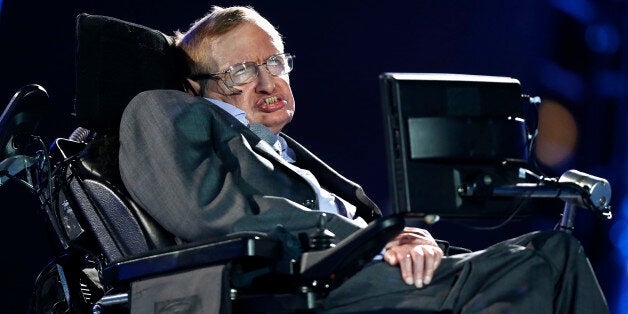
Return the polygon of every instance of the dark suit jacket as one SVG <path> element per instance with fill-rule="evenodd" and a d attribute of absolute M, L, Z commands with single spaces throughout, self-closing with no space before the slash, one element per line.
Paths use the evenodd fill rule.
<path fill-rule="evenodd" d="M 134 199 L 168 230 L 185 240 L 197 240 L 243 230 L 271 231 L 278 223 L 295 232 L 314 230 L 320 213 L 305 206 L 315 206 L 315 193 L 299 175 L 290 170 L 272 148 L 234 118 L 204 99 L 190 96 L 178 91 L 159 90 L 141 93 L 131 101 L 122 118 L 120 137 L 120 168 L 123 181 Z M 530 234 L 494 246 L 486 250 L 444 259 L 431 284 L 421 289 L 404 284 L 397 268 L 381 263 L 372 263 L 329 294 L 323 313 L 363 312 L 395 308 L 403 312 L 471 312 L 501 310 L 519 313 L 553 311 L 563 313 L 609 313 L 606 303 L 581 246 L 569 235 L 559 232 Z M 310 170 L 325 188 L 357 206 L 357 214 L 369 221 L 381 213 L 364 194 L 361 188 L 338 174 L 293 140 L 286 138 L 298 157 L 300 167 Z M 329 214 L 328 227 L 341 239 L 358 229 L 345 218 Z"/>
<path fill-rule="evenodd" d="M 184 240 L 193 241 L 240 231 L 270 231 L 279 223 L 292 232 L 312 232 L 316 228 L 320 213 L 317 209 L 316 194 L 305 180 L 286 166 L 286 162 L 275 153 L 270 146 L 236 119 L 205 99 L 172 90 L 155 90 L 140 93 L 128 104 L 121 121 L 119 162 L 122 180 L 134 200 L 168 230 Z M 381 215 L 380 209 L 365 195 L 360 186 L 343 177 L 291 138 L 283 135 L 296 154 L 299 167 L 310 170 L 324 188 L 357 206 L 357 214 L 368 222 Z M 335 215 L 327 215 L 328 227 L 340 240 L 358 229 L 348 219 Z"/>

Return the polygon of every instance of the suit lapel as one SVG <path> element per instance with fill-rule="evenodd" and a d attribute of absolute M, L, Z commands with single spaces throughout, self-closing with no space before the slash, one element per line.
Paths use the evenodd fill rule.
<path fill-rule="evenodd" d="M 272 162 L 274 164 L 282 167 L 284 171 L 290 173 L 292 177 L 305 183 L 305 186 L 310 187 L 311 194 L 316 195 L 316 193 L 308 181 L 304 179 L 301 175 L 294 171 L 290 164 L 286 161 L 274 150 L 272 146 L 259 137 L 240 121 L 218 106 L 212 104 L 211 106 L 218 115 L 222 116 L 233 131 L 242 136 L 242 140 L 247 142 L 251 148 L 252 152 L 257 154 Z M 310 204 L 306 206 L 311 208 Z"/>
<path fill-rule="evenodd" d="M 317 178 L 320 184 L 331 192 L 341 197 L 357 207 L 357 214 L 368 222 L 372 221 L 373 219 L 382 215 L 381 211 L 375 203 L 367 197 L 363 190 L 359 185 L 343 176 L 329 166 L 308 150 L 293 139 L 282 133 L 281 135 L 295 152 L 297 161 L 297 166 L 310 170 Z"/>
<path fill-rule="evenodd" d="M 216 109 L 217 113 L 222 116 L 228 121 L 231 128 L 238 133 L 240 133 L 249 144 L 252 144 L 253 151 L 270 160 L 283 166 L 289 171 L 300 177 L 288 164 L 273 148 L 272 146 L 263 140 L 237 119 L 221 108 L 212 104 L 212 108 Z M 211 102 L 205 99 L 204 100 Z M 282 134 L 282 136 L 286 136 Z"/>
<path fill-rule="evenodd" d="M 256 153 L 258 153 L 266 158 L 280 163 L 285 162 L 274 150 L 271 146 L 254 133 L 246 126 L 240 121 L 218 106 L 213 104 L 211 106 L 217 114 L 227 121 L 229 126 L 236 132 L 242 135 L 247 142 L 252 145 L 251 146 Z M 206 99 L 202 98 L 205 102 L 206 101 L 210 103 L 212 102 Z"/>
<path fill-rule="evenodd" d="M 381 216 L 381 212 L 377 206 L 365 195 L 361 187 L 355 183 L 345 178 L 334 170 L 297 142 L 281 132 L 281 136 L 287 141 L 289 147 L 295 151 L 297 162 L 297 166 L 310 171 L 315 175 L 322 186 L 353 204 L 357 206 L 357 214 L 362 217 L 368 222 L 377 216 Z M 250 144 L 253 151 L 274 163 L 279 165 L 286 171 L 292 174 L 292 176 L 304 182 L 310 188 L 312 193 L 316 194 L 307 181 L 302 176 L 292 169 L 291 165 L 280 156 L 268 143 L 264 141 L 238 120 L 219 107 L 212 104 L 212 108 L 227 121 L 231 128 L 242 136 L 244 140 Z"/>

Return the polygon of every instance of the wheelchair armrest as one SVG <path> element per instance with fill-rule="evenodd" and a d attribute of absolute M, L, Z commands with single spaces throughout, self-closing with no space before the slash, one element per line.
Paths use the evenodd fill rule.
<path fill-rule="evenodd" d="M 351 276 L 357 272 L 366 264 L 372 261 L 374 257 L 382 251 L 386 243 L 399 234 L 405 226 L 405 221 L 402 216 L 395 215 L 378 219 L 372 222 L 365 228 L 356 232 L 340 242 L 334 247 L 320 251 L 307 252 L 303 254 L 300 265 L 300 276 L 302 280 L 318 280 L 322 279 L 335 280 L 343 280 Z"/>
<path fill-rule="evenodd" d="M 268 238 L 265 234 L 253 232 L 235 234 L 205 242 L 187 244 L 153 251 L 109 264 L 103 270 L 103 283 L 119 284 L 147 277 L 185 269 L 197 267 L 229 261 L 237 258 L 250 257 L 259 257 L 267 259 L 275 259 L 281 256 L 282 245 L 280 241 Z"/>
<path fill-rule="evenodd" d="M 282 245 L 281 241 L 271 238 L 264 234 L 251 232 L 236 234 L 215 240 L 200 243 L 191 243 L 181 246 L 152 251 L 125 259 L 114 262 L 103 269 L 103 283 L 119 284 L 147 277 L 185 269 L 229 261 L 237 258 L 250 257 L 259 257 L 271 260 L 278 260 L 282 255 Z M 298 276 L 302 281 L 348 278 L 373 259 L 383 248 L 385 244 L 401 232 L 405 225 L 404 219 L 399 216 L 391 216 L 373 221 L 365 228 L 353 234 L 329 249 L 304 253 L 301 258 Z"/>

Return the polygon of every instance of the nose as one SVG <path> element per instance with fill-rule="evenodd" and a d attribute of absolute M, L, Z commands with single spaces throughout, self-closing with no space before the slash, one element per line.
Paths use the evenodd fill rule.
<path fill-rule="evenodd" d="M 275 88 L 275 78 L 263 65 L 258 68 L 258 74 L 256 88 L 256 92 L 260 93 L 269 94 L 273 92 Z"/>

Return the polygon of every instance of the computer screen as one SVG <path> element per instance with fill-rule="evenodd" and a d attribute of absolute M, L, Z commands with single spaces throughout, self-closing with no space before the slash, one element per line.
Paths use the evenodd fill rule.
<path fill-rule="evenodd" d="M 501 218 L 510 216 L 519 202 L 513 198 L 490 198 L 492 187 L 514 184 L 519 180 L 521 167 L 526 165 L 528 149 L 521 88 L 518 80 L 506 77 L 453 74 L 421 73 L 385 73 L 380 76 L 381 102 L 383 108 L 392 209 L 394 213 L 405 213 L 418 216 L 435 215 L 447 219 Z M 474 188 L 474 197 L 463 196 L 462 189 Z M 520 211 L 519 215 L 525 215 L 525 211 Z"/>

